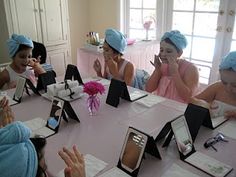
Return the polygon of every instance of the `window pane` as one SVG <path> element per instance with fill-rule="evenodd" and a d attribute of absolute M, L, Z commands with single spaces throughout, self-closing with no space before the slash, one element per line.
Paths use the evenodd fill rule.
<path fill-rule="evenodd" d="M 143 23 L 146 21 L 152 21 L 152 23 L 150 29 L 151 29 L 155 28 L 156 24 L 155 26 L 156 20 L 156 15 L 155 10 L 143 10 Z"/>
<path fill-rule="evenodd" d="M 156 0 L 143 0 L 143 8 L 156 8 Z"/>
<path fill-rule="evenodd" d="M 231 51 L 236 51 L 236 41 L 232 41 L 231 46 L 230 52 Z"/>
<path fill-rule="evenodd" d="M 190 36 L 186 36 L 186 38 L 188 43 L 187 47 L 183 50 L 183 57 L 186 58 L 190 58 L 191 44 L 191 37 Z"/>
<path fill-rule="evenodd" d="M 220 3 L 220 0 L 197 0 L 196 3 L 196 10 L 203 11 L 218 11 Z"/>
<path fill-rule="evenodd" d="M 146 34 L 145 30 L 131 29 L 130 28 L 130 32 L 129 35 L 130 33 L 130 38 L 131 38 L 134 39 L 132 38 L 137 39 L 145 39 L 146 35 Z"/>
<path fill-rule="evenodd" d="M 194 0 L 174 0 L 174 10 L 193 10 L 194 6 Z"/>
<path fill-rule="evenodd" d="M 199 59 L 207 61 L 212 62 L 214 50 L 215 44 L 215 39 L 198 38 L 193 38 L 192 56 L 192 58 L 197 59 Z"/>
<path fill-rule="evenodd" d="M 142 23 L 142 12 L 141 10 L 131 9 L 130 12 L 130 28 L 143 28 Z"/>
<path fill-rule="evenodd" d="M 193 13 L 189 12 L 174 12 L 173 15 L 173 20 L 172 29 L 176 29 L 180 31 L 185 34 L 191 35 L 192 31 L 193 15 Z"/>
<path fill-rule="evenodd" d="M 142 8 L 142 0 L 130 0 L 130 8 Z"/>
<path fill-rule="evenodd" d="M 196 13 L 195 16 L 194 33 L 194 35 L 198 35 L 211 37 L 215 37 L 216 35 L 217 22 L 218 14 L 202 13 Z"/>

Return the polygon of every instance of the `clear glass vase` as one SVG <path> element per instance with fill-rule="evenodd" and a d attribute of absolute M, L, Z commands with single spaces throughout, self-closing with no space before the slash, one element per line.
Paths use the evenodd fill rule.
<path fill-rule="evenodd" d="M 97 115 L 98 109 L 99 111 L 100 104 L 100 100 L 98 96 L 96 95 L 89 95 L 88 99 L 87 100 L 87 106 L 89 113 L 89 115 L 94 116 L 92 115 Z"/>

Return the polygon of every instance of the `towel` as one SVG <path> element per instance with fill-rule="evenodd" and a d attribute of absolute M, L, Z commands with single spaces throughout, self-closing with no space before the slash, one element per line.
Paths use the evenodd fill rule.
<path fill-rule="evenodd" d="M 234 69 L 232 70 L 236 71 L 236 51 L 233 51 L 231 52 L 227 55 L 224 57 L 223 58 L 220 65 L 219 64 L 219 68 L 220 70 L 229 69 Z"/>
<path fill-rule="evenodd" d="M 62 98 L 68 96 L 72 93 L 75 93 L 71 96 L 73 97 L 73 95 L 78 95 L 76 94 L 82 93 L 83 89 L 83 87 L 81 86 L 75 86 L 77 87 L 73 87 L 72 86 L 71 91 L 68 89 L 65 90 L 65 89 L 58 91 L 58 92 L 57 96 Z"/>
<path fill-rule="evenodd" d="M 37 154 L 34 146 L 31 142 L 29 138 L 30 138 L 30 129 L 25 126 L 22 122 L 15 122 L 13 123 L 8 125 L 3 128 L 0 128 L 0 171 L 1 177 L 35 177 L 37 172 L 38 163 Z"/>
<path fill-rule="evenodd" d="M 34 46 L 33 43 L 31 39 L 25 36 L 21 35 L 13 34 L 11 38 L 7 40 L 7 44 L 9 52 L 9 55 L 12 59 L 14 57 L 21 44 L 25 45 L 31 48 L 35 47 Z"/>
<path fill-rule="evenodd" d="M 105 41 L 113 48 L 119 52 L 119 53 L 124 54 L 124 51 L 127 46 L 127 42 L 124 35 L 120 32 L 114 29 L 107 29 L 105 32 Z"/>
<path fill-rule="evenodd" d="M 182 49 L 186 48 L 187 44 L 187 40 L 186 37 L 177 30 L 173 30 L 169 32 L 167 32 L 162 36 L 161 41 L 162 41 L 168 38 L 169 39 L 170 39 L 179 50 L 184 50 Z"/>

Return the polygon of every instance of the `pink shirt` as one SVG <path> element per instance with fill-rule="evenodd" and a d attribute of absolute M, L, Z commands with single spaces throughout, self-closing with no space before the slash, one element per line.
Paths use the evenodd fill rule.
<path fill-rule="evenodd" d="M 175 100 L 181 102 L 185 103 L 186 101 L 183 100 L 178 93 L 176 88 L 175 83 L 172 77 L 168 75 L 168 64 L 162 64 L 161 69 L 161 73 L 162 75 L 159 81 L 158 87 L 156 91 L 156 94 L 160 96 Z M 181 59 L 179 62 L 178 68 L 180 75 L 181 79 L 183 79 L 186 71 L 188 68 L 188 67 L 193 65 L 192 63 Z"/>

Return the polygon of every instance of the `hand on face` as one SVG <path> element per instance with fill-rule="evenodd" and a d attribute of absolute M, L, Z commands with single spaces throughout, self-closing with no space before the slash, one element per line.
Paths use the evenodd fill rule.
<path fill-rule="evenodd" d="M 64 171 L 65 177 L 84 177 L 86 176 L 85 171 L 85 164 L 83 155 L 80 153 L 76 147 L 77 146 L 73 146 L 73 151 L 68 150 L 67 148 L 62 148 L 64 149 L 58 152 L 58 153 L 62 159 L 63 159 L 67 166 Z"/>
<path fill-rule="evenodd" d="M 99 72 L 101 72 L 101 64 L 99 60 L 97 58 L 94 62 L 93 66 L 94 70 L 98 73 Z"/>
<path fill-rule="evenodd" d="M 157 69 L 161 67 L 161 63 L 159 55 L 155 55 L 154 58 L 154 65 L 155 69 Z"/>
<path fill-rule="evenodd" d="M 34 58 L 30 58 L 28 64 L 30 66 L 34 69 L 35 73 L 40 74 L 45 73 L 45 71 L 42 67 L 40 63 L 40 59 L 41 57 L 40 55 L 37 59 Z"/>
<path fill-rule="evenodd" d="M 169 73 L 172 77 L 173 76 L 177 73 L 178 73 L 178 64 L 176 58 L 173 56 L 168 56 L 167 58 L 169 69 Z"/>
<path fill-rule="evenodd" d="M 1 119 L 0 124 L 0 128 L 1 128 L 13 122 L 14 118 L 14 116 L 12 112 L 11 107 L 10 108 L 9 103 L 7 99 L 6 98 L 5 96 L 0 102 L 0 109 L 1 107 L 0 114 L 0 119 L 1 117 L 0 121 Z"/>

